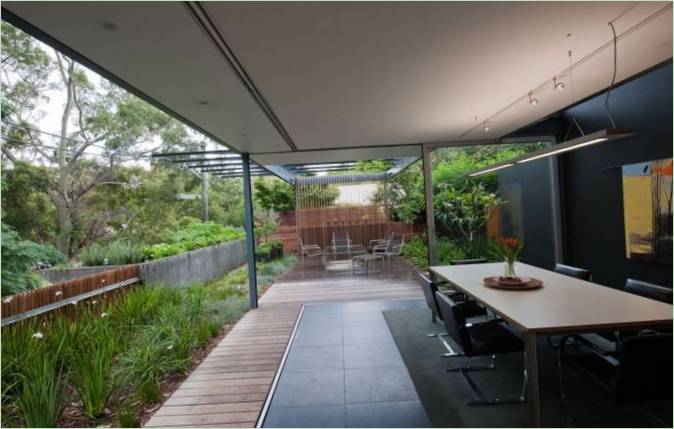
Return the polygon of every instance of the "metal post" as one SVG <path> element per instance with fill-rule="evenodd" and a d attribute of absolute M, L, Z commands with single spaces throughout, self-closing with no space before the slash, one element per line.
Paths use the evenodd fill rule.
<path fill-rule="evenodd" d="M 208 181 L 208 172 L 201 172 L 201 194 L 202 216 L 202 221 L 206 222 L 209 220 L 208 193 L 209 182 Z"/>
<path fill-rule="evenodd" d="M 258 302 L 257 283 L 255 261 L 255 238 L 253 218 L 252 190 L 251 185 L 249 153 L 241 153 L 242 168 L 244 207 L 244 223 L 246 235 L 247 254 L 249 290 L 250 309 L 258 308 Z"/>
<path fill-rule="evenodd" d="M 426 212 L 426 224 L 428 251 L 429 266 L 436 265 L 436 251 L 435 228 L 434 216 L 433 197 L 431 156 L 432 148 L 424 145 L 422 149 L 423 165 L 424 189 Z"/>
<path fill-rule="evenodd" d="M 201 195 L 202 217 L 202 221 L 206 223 L 209 219 L 208 200 L 208 173 L 203 171 L 201 173 Z M 202 146 L 202 149 L 205 153 L 207 148 L 205 142 Z"/>

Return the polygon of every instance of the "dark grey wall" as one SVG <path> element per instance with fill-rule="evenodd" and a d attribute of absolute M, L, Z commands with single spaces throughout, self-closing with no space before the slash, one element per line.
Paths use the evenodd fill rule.
<path fill-rule="evenodd" d="M 615 287 L 621 287 L 628 276 L 672 287 L 672 266 L 631 260 L 627 259 L 625 254 L 624 231 L 621 165 L 672 157 L 672 67 L 670 63 L 614 89 L 610 97 L 610 107 L 619 128 L 633 128 L 637 134 L 628 138 L 590 147 L 560 156 L 561 182 L 563 189 L 563 212 L 566 259 L 569 264 L 590 269 L 595 282 Z M 563 112 L 565 119 L 576 118 L 586 133 L 609 127 L 609 122 L 604 107 L 605 93 Z"/>
<path fill-rule="evenodd" d="M 520 237 L 525 243 L 520 259 L 524 262 L 547 269 L 552 269 L 556 261 L 553 223 L 552 184 L 548 158 L 526 163 L 502 170 L 498 174 L 500 192 L 505 201 L 502 207 L 501 216 L 502 231 L 504 235 Z"/>

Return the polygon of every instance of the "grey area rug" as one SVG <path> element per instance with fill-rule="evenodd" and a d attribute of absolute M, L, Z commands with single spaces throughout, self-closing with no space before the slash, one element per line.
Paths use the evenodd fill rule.
<path fill-rule="evenodd" d="M 434 427 L 527 427 L 527 404 L 487 406 L 465 406 L 464 401 L 472 397 L 471 389 L 460 373 L 447 373 L 445 368 L 467 364 L 478 365 L 488 363 L 489 358 L 442 358 L 438 356 L 446 351 L 437 338 L 427 337 L 425 333 L 444 332 L 442 322 L 432 324 L 429 310 L 425 308 L 415 308 L 385 311 L 384 315 L 399 350 L 412 378 L 421 401 Z M 564 404 L 560 398 L 556 364 L 556 351 L 549 346 L 545 339 L 541 339 L 538 345 L 542 424 L 548 427 L 659 427 L 661 422 L 672 428 L 672 403 L 646 403 L 623 405 L 614 404 L 604 391 L 582 378 L 571 369 L 566 368 L 565 375 L 569 400 Z M 523 357 L 521 353 L 497 355 L 496 370 L 473 372 L 473 378 L 482 391 L 489 397 L 510 397 L 518 395 L 522 384 Z"/>

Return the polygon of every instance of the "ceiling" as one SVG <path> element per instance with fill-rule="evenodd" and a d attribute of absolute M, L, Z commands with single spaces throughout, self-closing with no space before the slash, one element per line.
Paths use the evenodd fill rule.
<path fill-rule="evenodd" d="M 89 65 L 236 150 L 251 153 L 254 160 L 266 164 L 419 156 L 419 143 L 498 138 L 549 115 L 607 87 L 612 76 L 612 35 L 608 22 L 614 20 L 618 36 L 618 82 L 672 58 L 672 3 L 578 2 L 323 2 L 210 2 L 199 5 L 210 22 L 210 35 L 182 2 L 3 2 L 3 19 L 9 11 L 23 21 L 23 27 L 49 43 L 59 43 L 77 53 Z M 212 37 L 220 34 L 241 67 L 237 75 Z M 551 81 L 554 75 L 567 85 L 564 91 L 554 91 Z M 535 107 L 527 101 L 530 90 L 539 102 Z M 489 123 L 489 133 L 484 132 L 483 122 Z M 249 81 L 242 83 L 241 70 Z"/>

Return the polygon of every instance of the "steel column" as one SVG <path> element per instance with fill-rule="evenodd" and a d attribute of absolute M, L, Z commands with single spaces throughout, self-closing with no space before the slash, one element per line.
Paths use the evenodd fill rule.
<path fill-rule="evenodd" d="M 252 193 L 250 167 L 249 153 L 243 153 L 241 156 L 243 170 L 242 174 L 243 182 L 244 212 L 244 223 L 246 235 L 249 293 L 250 309 L 258 308 L 258 297 L 255 258 L 255 237 L 253 215 Z"/>
<path fill-rule="evenodd" d="M 423 167 L 424 189 L 426 212 L 426 226 L 428 250 L 429 267 L 436 264 L 436 248 L 435 229 L 434 214 L 433 199 L 432 174 L 431 156 L 432 148 L 424 144 L 422 148 Z"/>

